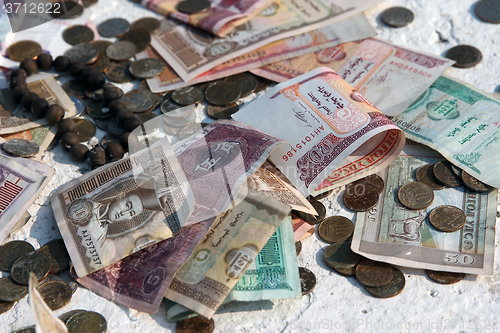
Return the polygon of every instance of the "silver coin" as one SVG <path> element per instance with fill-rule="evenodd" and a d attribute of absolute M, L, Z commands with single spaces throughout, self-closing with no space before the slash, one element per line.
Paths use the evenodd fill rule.
<path fill-rule="evenodd" d="M 31 157 L 39 152 L 39 146 L 34 142 L 23 139 L 13 139 L 6 142 L 2 144 L 2 149 L 10 155 L 17 157 Z"/>
<path fill-rule="evenodd" d="M 99 49 L 96 45 L 87 43 L 82 43 L 74 46 L 66 51 L 64 55 L 70 58 L 71 62 L 80 61 L 86 65 L 94 63 L 97 59 L 99 55 Z"/>
<path fill-rule="evenodd" d="M 96 27 L 100 35 L 104 37 L 116 37 L 124 33 L 129 29 L 130 25 L 128 21 L 122 18 L 111 18 L 101 23 Z"/>
<path fill-rule="evenodd" d="M 71 100 L 74 104 L 77 110 L 77 114 L 70 118 L 78 118 L 84 115 L 86 111 L 86 107 L 84 103 L 81 99 L 78 98 L 73 96 L 69 96 Z"/>
<path fill-rule="evenodd" d="M 196 117 L 196 113 L 195 111 L 196 107 L 193 105 L 189 105 L 164 114 L 162 117 L 165 123 L 170 127 L 180 127 L 180 131 L 181 129 L 194 121 Z"/>
<path fill-rule="evenodd" d="M 106 53 L 109 58 L 116 61 L 123 61 L 129 59 L 134 56 L 137 52 L 137 48 L 132 42 L 126 41 L 119 41 L 115 43 L 110 45 L 106 49 Z"/>
<path fill-rule="evenodd" d="M 161 105 L 160 109 L 162 113 L 166 114 L 167 113 L 174 110 L 181 108 L 182 106 L 174 102 L 169 100 L 165 100 Z"/>
<path fill-rule="evenodd" d="M 147 58 L 136 61 L 132 63 L 129 69 L 130 73 L 137 79 L 146 79 L 154 77 L 162 73 L 165 68 L 165 64 L 158 59 L 151 58 Z"/>
<path fill-rule="evenodd" d="M 126 103 L 129 110 L 135 113 L 145 112 L 153 106 L 155 102 L 155 97 L 153 93 L 147 90 L 143 89 L 135 89 L 128 92 L 123 96 L 122 100 Z"/>

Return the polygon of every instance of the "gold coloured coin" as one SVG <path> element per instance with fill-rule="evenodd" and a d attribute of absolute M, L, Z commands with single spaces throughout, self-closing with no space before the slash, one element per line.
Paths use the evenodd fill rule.
<path fill-rule="evenodd" d="M 28 285 L 29 280 L 30 272 L 33 272 L 36 276 L 38 280 L 43 279 L 49 272 L 51 268 L 51 262 L 49 258 L 45 255 L 37 252 L 33 252 L 25 255 L 18 259 L 12 266 L 11 272 L 11 276 L 14 282 L 23 285 Z"/>
<path fill-rule="evenodd" d="M 62 281 L 57 281 L 55 280 L 44 283 L 37 288 L 40 293 L 42 298 L 51 310 L 56 310 L 61 308 L 68 304 L 71 299 L 72 295 L 72 290 L 70 286 L 66 283 Z"/>
<path fill-rule="evenodd" d="M 85 333 L 89 332 L 96 333 L 106 333 L 107 329 L 107 323 L 105 318 L 101 314 L 91 311 L 84 311 L 86 312 L 81 312 L 73 316 L 66 321 L 67 328 L 69 333 Z"/>
<path fill-rule="evenodd" d="M 351 237 L 354 231 L 354 226 L 352 222 L 348 218 L 341 216 L 332 216 L 324 219 L 319 225 L 318 230 L 318 234 L 321 239 L 328 243 L 341 242 L 345 241 Z"/>
<path fill-rule="evenodd" d="M 379 262 L 374 261 L 369 259 L 363 259 L 358 265 L 356 269 L 356 277 L 361 284 L 365 286 L 372 287 L 381 287 L 387 285 L 392 279 L 394 275 L 393 267 L 385 263 Z"/>
<path fill-rule="evenodd" d="M 398 194 L 398 198 L 402 205 L 408 208 L 413 210 L 417 210 L 426 208 L 432 204 L 434 198 L 434 194 L 432 190 L 428 186 L 423 183 L 419 182 L 409 182 L 400 187 Z"/>
<path fill-rule="evenodd" d="M 28 40 L 23 40 L 13 44 L 9 46 L 7 50 L 7 54 L 10 59 L 14 61 L 20 62 L 27 58 L 33 59 L 39 55 L 42 51 L 42 47 L 36 42 Z"/>
<path fill-rule="evenodd" d="M 12 241 L 5 244 L 0 247 L 0 269 L 6 272 L 10 272 L 13 264 L 20 258 L 25 255 L 29 253 L 33 253 L 35 251 L 33 246 L 29 243 L 25 241 Z"/>
<path fill-rule="evenodd" d="M 63 33 L 63 38 L 68 44 L 72 45 L 76 45 L 82 43 L 86 43 L 91 42 L 94 38 L 94 33 L 91 29 L 86 26 L 82 25 L 75 25 L 67 28 Z"/>

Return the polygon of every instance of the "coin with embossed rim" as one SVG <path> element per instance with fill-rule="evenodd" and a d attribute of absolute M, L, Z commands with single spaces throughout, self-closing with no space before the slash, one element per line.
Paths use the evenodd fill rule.
<path fill-rule="evenodd" d="M 82 25 L 75 25 L 67 28 L 63 33 L 63 38 L 68 44 L 72 45 L 76 45 L 78 44 L 91 42 L 94 38 L 94 33 L 91 29 L 86 26 Z"/>
<path fill-rule="evenodd" d="M 32 252 L 25 255 L 20 258 L 12 265 L 11 272 L 11 276 L 14 281 L 15 282 L 22 285 L 28 285 L 30 274 L 30 272 L 33 272 L 39 280 L 43 279 L 49 272 L 51 268 L 51 262 L 49 258 L 45 255 L 41 253 L 36 252 Z"/>
<path fill-rule="evenodd" d="M 400 294 L 404 290 L 405 284 L 405 278 L 403 274 L 398 268 L 392 267 L 393 271 L 393 277 L 389 283 L 381 287 L 372 287 L 364 286 L 365 290 L 373 296 L 379 298 L 388 298 L 396 296 Z"/>
<path fill-rule="evenodd" d="M 374 261 L 369 259 L 363 259 L 358 265 L 356 269 L 356 277 L 361 284 L 365 286 L 372 287 L 381 287 L 387 285 L 392 279 L 394 275 L 393 267 L 385 263 L 379 262 Z"/>
<path fill-rule="evenodd" d="M 20 258 L 26 254 L 31 253 L 35 251 L 33 246 L 29 243 L 25 241 L 13 241 L 6 243 L 0 247 L 0 269 L 6 272 L 10 272 L 13 264 Z"/>
<path fill-rule="evenodd" d="M 465 212 L 464 214 L 463 210 L 457 207 L 448 205 L 445 205 L 434 208 L 429 214 L 429 221 L 432 226 L 436 229 L 443 232 L 454 232 L 460 230 L 465 225 L 466 219 Z"/>
<path fill-rule="evenodd" d="M 122 18 L 112 18 L 100 23 L 97 27 L 98 32 L 101 36 L 110 38 L 119 36 L 126 32 L 130 28 L 130 23 L 126 20 Z"/>
<path fill-rule="evenodd" d="M 434 199 L 434 194 L 431 188 L 429 188 L 426 184 L 419 182 L 409 182 L 400 187 L 398 191 L 398 198 L 401 204 L 408 208 L 413 210 L 417 210 L 426 208 L 431 205 Z"/>
<path fill-rule="evenodd" d="M 37 42 L 29 40 L 24 40 L 11 44 L 7 50 L 7 54 L 10 59 L 14 61 L 20 62 L 27 58 L 32 59 L 39 55 L 42 51 L 42 47 Z"/>
<path fill-rule="evenodd" d="M 440 190 L 445 188 L 447 186 L 445 186 L 438 181 L 435 176 L 433 170 L 434 164 L 425 164 L 417 169 L 416 173 L 416 177 L 417 181 L 425 184 L 431 188 L 433 190 Z"/>
<path fill-rule="evenodd" d="M 440 284 L 453 284 L 461 281 L 466 275 L 465 273 L 459 273 L 447 272 L 437 271 L 425 270 L 425 272 L 430 279 Z"/>
<path fill-rule="evenodd" d="M 14 302 L 21 299 L 28 294 L 28 287 L 17 284 L 11 279 L 11 277 L 7 276 L 0 278 L 0 302 Z"/>
<path fill-rule="evenodd" d="M 354 226 L 352 222 L 348 218 L 341 216 L 331 216 L 326 218 L 319 224 L 318 229 L 318 234 L 321 239 L 328 243 L 341 242 L 345 241 L 351 237 L 354 231 Z"/>

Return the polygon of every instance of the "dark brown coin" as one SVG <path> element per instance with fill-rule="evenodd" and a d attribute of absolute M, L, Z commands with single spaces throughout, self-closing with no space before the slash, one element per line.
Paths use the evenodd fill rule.
<path fill-rule="evenodd" d="M 86 87 L 80 79 L 76 79 L 78 80 L 72 80 L 68 81 L 62 85 L 63 88 L 68 95 L 83 99 L 84 98 L 86 97 L 85 93 Z"/>
<path fill-rule="evenodd" d="M 126 32 L 130 28 L 130 23 L 126 20 L 122 18 L 112 18 L 100 23 L 97 27 L 98 32 L 101 36 L 110 38 L 119 36 Z"/>
<path fill-rule="evenodd" d="M 350 238 L 354 231 L 354 226 L 352 222 L 348 218 L 341 216 L 332 216 L 324 219 L 320 224 L 318 228 L 318 234 L 321 239 L 328 243 L 339 242 L 343 242 Z"/>
<path fill-rule="evenodd" d="M 398 6 L 396 7 L 392 7 L 387 9 L 382 12 L 381 18 L 383 22 L 389 26 L 398 28 L 403 27 L 411 23 L 414 19 L 414 15 L 412 11 L 407 8 Z"/>
<path fill-rule="evenodd" d="M 324 205 L 320 202 L 315 200 L 309 200 L 309 201 L 314 208 L 318 214 L 319 215 L 314 215 L 303 212 L 297 212 L 297 215 L 303 220 L 308 223 L 312 225 L 314 225 L 320 222 L 325 218 L 326 214 L 326 209 Z"/>
<path fill-rule="evenodd" d="M 335 269 L 335 271 L 341 275 L 348 277 L 355 277 L 356 273 L 356 267 L 352 267 L 354 268 L 346 269 Z"/>
<path fill-rule="evenodd" d="M 75 25 L 67 28 L 63 33 L 63 38 L 68 44 L 72 45 L 76 45 L 78 44 L 91 42 L 94 38 L 94 33 L 91 29 L 86 26 L 82 25 Z"/>
<path fill-rule="evenodd" d="M 115 137 L 120 137 L 124 134 L 126 133 L 125 129 L 117 123 L 116 117 L 113 117 L 109 119 L 106 124 L 106 131 L 112 135 L 117 136 Z"/>
<path fill-rule="evenodd" d="M 0 278 L 0 302 L 14 302 L 21 299 L 28 294 L 28 287 L 20 285 L 14 283 L 10 277 L 5 276 L 5 277 Z"/>
<path fill-rule="evenodd" d="M 106 77 L 112 82 L 119 83 L 124 83 L 132 81 L 134 79 L 129 70 L 131 63 L 130 61 L 124 61 L 126 62 L 112 63 L 111 63 L 105 72 Z"/>
<path fill-rule="evenodd" d="M 434 169 L 433 171 L 434 164 L 426 164 L 417 169 L 416 173 L 416 177 L 417 181 L 425 184 L 430 188 L 433 190 L 440 190 L 445 188 L 446 187 L 437 180 L 434 174 Z"/>
<path fill-rule="evenodd" d="M 10 59 L 14 61 L 20 62 L 28 58 L 32 59 L 39 55 L 42 51 L 42 47 L 37 42 L 28 40 L 24 40 L 11 44 L 7 50 L 7 54 Z"/>
<path fill-rule="evenodd" d="M 95 40 L 97 41 L 93 41 L 89 43 L 98 47 L 101 55 L 106 53 L 106 50 L 108 46 L 112 44 L 112 42 L 103 40 Z"/>
<path fill-rule="evenodd" d="M 227 77 L 225 80 L 227 82 L 231 82 L 237 84 L 240 89 L 241 93 L 240 98 L 246 97 L 247 96 L 253 92 L 254 92 L 257 87 L 258 83 L 257 79 L 253 74 L 246 72 Z"/>
<path fill-rule="evenodd" d="M 256 93 L 267 89 L 270 85 L 273 82 L 269 80 L 259 76 L 257 77 L 258 83 L 258 84 L 254 92 L 256 92 Z"/>
<path fill-rule="evenodd" d="M 86 310 L 78 309 L 74 310 L 72 310 L 63 314 L 59 316 L 59 318 L 62 322 L 66 324 L 68 320 L 77 314 L 85 312 L 87 312 Z"/>
<path fill-rule="evenodd" d="M 392 267 L 393 271 L 393 277 L 390 282 L 386 285 L 381 287 L 372 287 L 364 286 L 365 290 L 373 296 L 379 298 L 388 298 L 396 296 L 400 294 L 403 290 L 405 286 L 405 278 L 403 274 L 398 268 Z"/>
<path fill-rule="evenodd" d="M 40 281 L 39 282 L 40 287 L 41 285 L 50 281 L 61 281 L 69 285 L 72 291 L 72 294 L 74 294 L 78 288 L 78 284 L 72 276 L 69 271 L 70 270 L 68 270 L 56 275 L 52 274 L 47 275 L 45 278 Z"/>
<path fill-rule="evenodd" d="M 417 210 L 426 208 L 431 205 L 434 198 L 434 194 L 432 190 L 428 186 L 423 183 L 419 182 L 409 182 L 400 187 L 398 194 L 398 198 L 401 204 L 406 207 L 413 210 Z"/>
<path fill-rule="evenodd" d="M 347 186 L 345 192 L 343 196 L 343 201 L 347 208 L 353 211 L 366 211 L 370 209 L 376 205 L 378 201 L 379 197 L 379 193 L 376 188 L 372 186 L 367 184 L 358 183 L 352 186 Z"/>
<path fill-rule="evenodd" d="M 296 241 L 298 242 L 295 242 L 296 256 L 299 256 L 301 252 L 302 248 L 302 243 L 300 241 Z"/>
<path fill-rule="evenodd" d="M 333 190 L 329 190 L 331 191 L 327 191 L 323 193 L 317 195 L 313 197 L 314 196 L 309 196 L 308 199 L 311 200 L 319 200 L 327 197 L 333 193 Z"/>
<path fill-rule="evenodd" d="M 213 319 L 208 319 L 201 316 L 196 317 L 187 319 L 177 322 L 176 327 L 176 333 L 210 333 L 214 332 L 215 325 Z"/>
<path fill-rule="evenodd" d="M 303 296 L 308 294 L 313 290 L 316 285 L 316 279 L 315 275 L 311 271 L 306 268 L 302 267 L 299 267 L 299 275 L 301 284 L 302 294 Z"/>
<path fill-rule="evenodd" d="M 96 132 L 96 127 L 93 122 L 89 121 L 90 120 L 83 119 L 79 118 L 81 119 L 74 119 L 75 122 L 77 127 L 77 131 L 76 134 L 78 135 L 79 139 L 80 142 L 84 142 L 88 141 L 95 136 Z"/>
<path fill-rule="evenodd" d="M 383 192 L 384 186 L 384 182 L 382 178 L 379 176 L 374 174 L 369 176 L 368 176 L 353 182 L 348 185 L 348 187 L 352 187 L 357 185 L 358 184 L 369 185 L 375 188 L 376 190 L 379 194 Z"/>
<path fill-rule="evenodd" d="M 499 4 L 497 0 L 483 0 L 477 2 L 474 8 L 476 14 L 481 20 L 489 23 L 493 23 L 497 24 L 500 23 L 500 8 Z"/>
<path fill-rule="evenodd" d="M 14 306 L 15 302 L 0 302 L 0 314 L 2 314 L 6 312 L 12 308 Z M 34 326 L 32 331 L 14 331 L 17 332 L 31 332 L 35 333 Z"/>
<path fill-rule="evenodd" d="M 177 11 L 187 14 L 193 14 L 203 12 L 210 8 L 211 4 L 210 1 L 206 0 L 186 0 L 179 2 L 175 7 Z"/>
<path fill-rule="evenodd" d="M 356 269 L 356 277 L 361 284 L 365 286 L 372 287 L 381 287 L 387 285 L 392 279 L 394 275 L 393 267 L 385 263 L 378 262 L 368 259 L 363 259 L 358 265 Z"/>
<path fill-rule="evenodd" d="M 74 46 L 65 52 L 65 56 L 69 57 L 72 62 L 79 61 L 85 64 L 85 65 L 89 65 L 93 63 L 98 59 L 99 53 L 99 48 L 94 44 L 85 43 L 81 43 Z"/>
<path fill-rule="evenodd" d="M 120 41 L 128 41 L 132 43 L 136 46 L 137 52 L 141 52 L 145 50 L 149 45 L 151 41 L 151 37 L 148 31 L 141 29 L 133 29 L 125 33 L 120 37 Z"/>
<path fill-rule="evenodd" d="M 468 173 L 464 171 L 462 171 L 462 179 L 467 188 L 468 188 L 474 191 L 481 192 L 488 192 L 493 189 L 492 187 L 480 181 L 476 178 L 472 176 Z"/>
<path fill-rule="evenodd" d="M 462 185 L 463 183 L 454 173 L 451 168 L 452 164 L 448 161 L 440 161 L 434 165 L 433 170 L 436 179 L 445 185 L 449 187 L 457 187 Z"/>
<path fill-rule="evenodd" d="M 155 100 L 155 96 L 151 91 L 142 89 L 135 89 L 128 92 L 123 96 L 122 100 L 126 103 L 129 110 L 135 113 L 145 112 L 154 105 Z"/>
<path fill-rule="evenodd" d="M 204 124 L 197 123 L 193 123 L 188 125 L 181 130 L 179 134 L 180 139 L 184 140 L 185 139 L 196 133 L 201 130 Z"/>
<path fill-rule="evenodd" d="M 447 272 L 437 271 L 425 270 L 425 272 L 430 279 L 437 283 L 442 284 L 453 284 L 461 281 L 466 275 L 465 273 L 457 273 Z"/>
<path fill-rule="evenodd" d="M 14 282 L 23 285 L 28 285 L 29 280 L 30 272 L 33 272 L 39 280 L 43 279 L 49 272 L 51 268 L 51 261 L 48 257 L 41 253 L 33 252 L 25 255 L 20 258 L 12 265 L 11 272 L 11 276 Z"/>
<path fill-rule="evenodd" d="M 82 15 L 84 10 L 82 6 L 72 1 L 58 1 L 53 4 L 53 11 L 49 13 L 52 17 L 59 19 L 71 19 L 79 17 Z"/>
<path fill-rule="evenodd" d="M 90 332 L 95 333 L 106 333 L 107 329 L 107 323 L 105 318 L 101 314 L 91 311 L 84 311 L 86 312 L 81 312 L 71 317 L 66 321 L 66 325 L 69 333 L 86 333 Z"/>
<path fill-rule="evenodd" d="M 150 58 L 146 58 L 133 62 L 130 67 L 130 71 L 133 76 L 138 79 L 146 79 L 154 77 L 162 73 L 165 68 L 164 62 L 158 59 Z"/>
<path fill-rule="evenodd" d="M 155 18 L 149 17 L 145 17 L 147 18 L 141 18 L 131 24 L 130 28 L 131 30 L 135 30 L 140 29 L 144 30 L 151 34 L 155 33 L 160 27 L 161 24 L 159 20 Z"/>
<path fill-rule="evenodd" d="M 38 291 L 40 292 L 42 298 L 46 303 L 51 310 L 56 310 L 61 308 L 68 304 L 71 299 L 72 295 L 72 290 L 70 286 L 66 283 L 62 281 L 50 281 L 43 284 L 38 287 Z"/>
<path fill-rule="evenodd" d="M 235 113 L 239 111 L 239 105 L 235 103 L 232 103 L 232 104 L 224 106 L 220 106 L 210 105 L 207 106 L 207 114 L 210 118 L 215 119 L 231 119 L 231 116 Z"/>
<path fill-rule="evenodd" d="M 224 82 L 217 82 L 211 85 L 206 89 L 205 93 L 205 97 L 208 102 L 213 105 L 222 106 L 228 105 L 235 102 L 240 97 L 241 93 L 240 88 L 235 83 L 222 81 Z"/>
<path fill-rule="evenodd" d="M 51 241 L 46 244 L 37 251 L 44 254 L 51 260 L 52 266 L 50 272 L 51 274 L 55 274 L 67 269 L 69 266 L 70 258 L 63 240 L 61 239 L 58 239 Z"/>
<path fill-rule="evenodd" d="M 112 113 L 108 111 L 107 112 L 104 110 L 99 102 L 92 101 L 87 104 L 87 112 L 92 118 L 97 119 L 107 119 L 111 117 Z"/>
<path fill-rule="evenodd" d="M 105 52 L 100 52 L 100 54 L 96 62 L 89 66 L 100 72 L 103 72 L 108 68 L 111 63 L 111 61 Z"/>
<path fill-rule="evenodd" d="M 325 252 L 323 257 L 328 266 L 336 270 L 349 270 L 355 267 L 361 261 L 362 257 L 351 250 L 351 242 L 338 242 L 332 244 L 326 248 Z"/>
<path fill-rule="evenodd" d="M 106 54 L 111 60 L 120 61 L 124 61 L 129 59 L 135 55 L 138 52 L 135 44 L 129 41 L 119 41 L 115 43 L 110 45 L 106 49 Z"/>
<path fill-rule="evenodd" d="M 461 68 L 468 68 L 473 67 L 479 63 L 482 59 L 482 54 L 480 50 L 473 46 L 469 45 L 459 45 L 449 49 L 446 53 L 445 57 L 455 61 L 454 67 Z"/>
<path fill-rule="evenodd" d="M 466 219 L 465 213 L 460 209 L 456 207 L 448 205 L 436 207 L 432 210 L 429 215 L 429 221 L 432 226 L 436 229 L 443 232 L 454 232 L 459 230 L 465 225 Z"/>
<path fill-rule="evenodd" d="M 2 144 L 2 149 L 8 154 L 12 156 L 19 157 L 23 157 L 27 158 L 35 155 L 39 152 L 39 148 L 38 144 L 28 140 L 22 139 L 13 139 L 8 141 L 7 141 Z"/>
<path fill-rule="evenodd" d="M 174 102 L 180 105 L 184 105 L 185 106 L 190 105 L 201 102 L 202 101 L 204 96 L 202 92 L 198 89 L 194 87 L 190 86 L 191 87 L 186 87 L 178 89 L 172 92 L 171 97 Z"/>
<path fill-rule="evenodd" d="M 0 247 L 0 269 L 6 272 L 10 272 L 13 264 L 20 258 L 26 254 L 31 253 L 35 251 L 33 246 L 29 243 L 24 241 L 12 241 L 5 244 Z"/>

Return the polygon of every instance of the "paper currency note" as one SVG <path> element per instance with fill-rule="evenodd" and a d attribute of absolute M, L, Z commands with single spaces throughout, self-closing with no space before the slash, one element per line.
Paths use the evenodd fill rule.
<path fill-rule="evenodd" d="M 168 19 L 164 20 L 160 29 L 153 37 L 151 45 L 171 66 L 183 81 L 188 81 L 224 62 L 250 52 L 275 41 L 324 27 L 341 20 L 355 15 L 383 1 L 379 0 L 337 0 L 328 2 L 323 0 L 284 0 L 273 3 L 249 21 L 241 25 L 225 38 L 215 38 L 210 34 Z"/>
<path fill-rule="evenodd" d="M 253 73 L 275 81 L 282 82 L 307 72 L 316 68 L 325 66 L 331 68 L 380 110 L 384 114 L 394 116 L 400 114 L 432 84 L 445 70 L 451 66 L 454 62 L 448 59 L 403 48 L 375 39 L 369 39 L 361 41 L 341 44 L 339 46 L 268 65 L 258 69 L 252 70 Z"/>
<path fill-rule="evenodd" d="M 314 234 L 315 230 L 314 226 L 311 225 L 292 213 L 291 215 L 292 217 L 292 222 L 295 242 L 300 241 L 304 239 L 309 237 Z"/>
<path fill-rule="evenodd" d="M 500 188 L 500 178 L 497 173 L 490 171 L 500 169 L 500 162 L 497 157 L 500 146 L 500 100 L 465 83 L 447 76 L 441 76 L 407 110 L 397 117 L 391 117 L 391 120 L 403 130 L 409 138 L 437 150 L 447 159 L 455 165 L 482 181 L 496 188 Z"/>
<path fill-rule="evenodd" d="M 472 192 L 463 187 L 442 189 L 434 192 L 434 200 L 430 207 L 420 210 L 408 210 L 401 205 L 396 198 L 396 190 L 402 185 L 410 181 L 415 181 L 413 174 L 417 168 L 428 163 L 435 163 L 442 159 L 424 156 L 413 157 L 409 156 L 400 156 L 397 160 L 378 174 L 383 178 L 386 185 L 376 206 L 367 212 L 357 214 L 355 229 L 352 244 L 353 251 L 372 259 L 398 265 L 431 270 L 480 274 L 493 274 L 494 241 L 498 190 L 494 190 L 489 193 Z M 427 214 L 440 205 L 450 205 L 462 209 L 466 215 L 466 224 L 461 230 L 450 233 L 440 232 L 429 225 Z"/>
<path fill-rule="evenodd" d="M 168 91 L 202 82 L 211 81 L 250 70 L 267 64 L 313 52 L 319 50 L 337 45 L 341 43 L 358 40 L 374 36 L 376 32 L 363 14 L 329 25 L 325 27 L 274 42 L 250 52 L 229 60 L 198 76 L 189 81 L 184 81 L 179 77 L 168 63 L 164 61 L 166 66 L 164 72 L 158 76 L 147 80 L 150 89 L 155 93 Z M 150 48 L 136 55 L 137 58 L 158 58 L 163 60 L 159 54 L 151 48 Z"/>
<path fill-rule="evenodd" d="M 360 94 L 330 68 L 319 68 L 304 75 L 276 86 L 258 99 L 233 115 L 234 119 L 253 126 L 263 131 L 277 136 L 291 144 L 278 147 L 270 156 L 271 161 L 292 183 L 304 195 L 320 193 L 363 177 L 369 172 L 387 165 L 394 160 L 404 144 L 404 134 Z"/>
<path fill-rule="evenodd" d="M 54 194 L 51 199 L 55 217 L 77 273 L 81 277 L 105 267 L 141 249 L 170 237 L 177 232 L 186 222 L 193 210 L 195 198 L 184 173 L 167 140 L 161 140 L 146 150 L 140 151 L 126 158 L 93 171 L 65 185 Z"/>
<path fill-rule="evenodd" d="M 165 295 L 169 299 L 206 317 L 210 318 L 222 303 L 249 265 L 255 258 L 288 214 L 290 207 L 260 193 L 249 190 L 246 198 L 235 207 L 214 223 L 204 239 L 193 252 L 192 256 L 178 271 Z"/>

